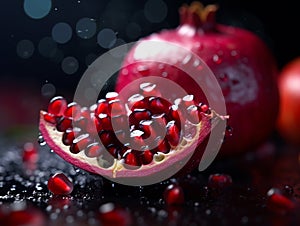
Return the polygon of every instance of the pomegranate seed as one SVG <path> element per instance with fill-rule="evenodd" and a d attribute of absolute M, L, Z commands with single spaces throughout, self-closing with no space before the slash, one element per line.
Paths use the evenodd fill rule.
<path fill-rule="evenodd" d="M 117 206 L 113 203 L 104 203 L 106 204 L 102 204 L 99 209 L 99 218 L 101 225 L 106 226 L 112 226 L 110 225 L 119 226 L 127 226 L 131 225 L 132 221 L 131 216 L 129 213 L 119 206 Z"/>
<path fill-rule="evenodd" d="M 74 154 L 78 154 L 81 151 L 85 149 L 91 140 L 91 137 L 90 139 L 89 134 L 83 134 L 75 138 L 70 146 L 70 152 Z"/>
<path fill-rule="evenodd" d="M 130 125 L 133 125 L 138 126 L 139 122 L 143 120 L 147 120 L 151 119 L 151 112 L 149 110 L 145 109 L 134 109 L 132 113 L 129 116 L 129 121 Z"/>
<path fill-rule="evenodd" d="M 156 137 L 156 132 L 158 128 L 154 128 L 158 126 L 153 125 L 156 124 L 151 120 L 143 120 L 142 122 L 141 120 L 139 127 L 144 133 L 143 136 L 142 134 L 143 139 L 148 139 L 146 138 L 155 139 Z"/>
<path fill-rule="evenodd" d="M 102 114 L 102 113 L 98 115 L 100 131 L 103 130 L 113 130 L 112 124 L 111 121 L 111 117 L 110 119 L 109 115 L 105 114 Z"/>
<path fill-rule="evenodd" d="M 141 75 L 146 76 L 150 74 L 150 70 L 148 66 L 144 65 L 139 65 L 137 68 L 137 70 Z"/>
<path fill-rule="evenodd" d="M 73 184 L 71 181 L 65 174 L 61 173 L 56 173 L 49 178 L 47 186 L 48 186 L 48 188 L 53 194 L 58 195 L 66 195 L 70 194 L 73 190 Z"/>
<path fill-rule="evenodd" d="M 132 166 L 138 166 L 140 165 L 137 157 L 133 152 L 130 152 L 126 154 L 125 157 L 125 164 Z"/>
<path fill-rule="evenodd" d="M 85 150 L 85 154 L 87 157 L 91 157 L 91 158 L 100 156 L 103 151 L 104 147 L 97 142 L 89 144 Z"/>
<path fill-rule="evenodd" d="M 210 109 L 209 108 L 206 104 L 201 103 L 198 105 L 201 111 L 207 114 L 211 113 L 210 112 Z"/>
<path fill-rule="evenodd" d="M 167 154 L 170 150 L 171 148 L 169 142 L 165 139 L 160 138 L 162 137 L 158 137 L 156 140 L 157 145 L 155 149 L 154 148 L 155 153 L 159 152 Z"/>
<path fill-rule="evenodd" d="M 72 119 L 67 117 L 62 116 L 58 121 L 56 125 L 56 127 L 59 132 L 63 132 L 70 128 L 72 128 Z"/>
<path fill-rule="evenodd" d="M 112 92 L 114 91 L 106 93 L 105 97 L 107 101 L 116 100 L 118 98 L 119 94 L 116 92 Z"/>
<path fill-rule="evenodd" d="M 43 116 L 45 121 L 50 122 L 48 123 L 55 124 L 57 122 L 57 118 L 58 116 L 53 115 L 55 114 L 48 113 L 44 113 Z"/>
<path fill-rule="evenodd" d="M 221 189 L 226 188 L 232 185 L 232 179 L 230 175 L 224 174 L 212 174 L 209 176 L 208 183 L 208 187 L 212 189 L 217 189 L 217 190 Z"/>
<path fill-rule="evenodd" d="M 182 114 L 179 109 L 178 105 L 172 105 L 169 110 L 168 115 L 169 118 L 175 121 L 175 123 L 178 127 L 180 130 L 181 126 L 181 122 Z"/>
<path fill-rule="evenodd" d="M 61 96 L 56 96 L 50 100 L 50 102 L 48 106 L 48 113 L 52 114 L 56 116 L 62 116 L 67 107 L 67 101 Z"/>
<path fill-rule="evenodd" d="M 141 156 L 142 163 L 145 165 L 151 163 L 153 159 L 153 154 L 150 150 L 147 150 L 143 151 L 143 152 Z"/>
<path fill-rule="evenodd" d="M 117 139 L 116 138 L 113 132 L 112 131 L 108 131 L 104 130 L 100 132 L 99 135 L 101 141 L 104 146 L 106 147 L 110 144 L 115 143 L 113 142 Z"/>
<path fill-rule="evenodd" d="M 192 105 L 195 105 L 194 96 L 195 95 L 187 95 L 182 98 L 182 103 L 186 108 Z"/>
<path fill-rule="evenodd" d="M 201 116 L 199 108 L 195 105 L 192 105 L 187 108 L 187 118 L 191 123 L 196 124 L 200 123 L 202 116 Z"/>
<path fill-rule="evenodd" d="M 120 151 L 119 146 L 118 148 L 115 144 L 111 144 L 107 146 L 107 150 L 111 155 L 112 156 L 115 158 L 117 158 Z"/>
<path fill-rule="evenodd" d="M 269 210 L 275 213 L 280 214 L 285 214 L 294 210 L 295 209 L 295 205 L 293 201 L 281 193 L 279 189 L 273 188 L 271 188 L 267 193 L 267 206 Z"/>
<path fill-rule="evenodd" d="M 156 84 L 148 82 L 147 82 L 140 84 L 140 90 L 142 95 L 147 96 L 157 96 L 155 97 L 161 96 L 161 94 L 156 88 Z"/>
<path fill-rule="evenodd" d="M 149 100 L 149 108 L 153 114 L 160 114 L 166 112 L 168 112 L 169 108 L 171 105 L 168 101 L 160 97 L 150 97 Z"/>
<path fill-rule="evenodd" d="M 104 99 L 100 99 L 97 104 L 97 108 L 95 110 L 95 115 L 98 116 L 100 114 L 108 114 L 108 102 Z"/>
<path fill-rule="evenodd" d="M 38 158 L 38 151 L 35 145 L 31 142 L 27 142 L 23 145 L 23 149 L 22 158 L 23 162 L 27 163 L 28 162 L 33 163 L 37 162 Z"/>
<path fill-rule="evenodd" d="M 74 124 L 75 126 L 83 129 L 83 128 L 87 128 L 89 121 L 88 123 L 89 118 L 81 116 L 77 119 L 76 120 L 75 122 L 74 120 Z"/>
<path fill-rule="evenodd" d="M 184 200 L 185 201 L 183 189 L 178 185 L 173 184 L 169 184 L 171 185 L 168 185 L 164 192 L 164 199 L 167 205 L 180 205 L 184 204 Z"/>
<path fill-rule="evenodd" d="M 111 123 L 114 131 L 117 130 L 126 130 L 129 126 L 128 127 L 127 117 L 124 115 L 116 115 L 111 118 Z"/>
<path fill-rule="evenodd" d="M 81 113 L 81 106 L 75 102 L 72 102 L 67 105 L 67 109 L 64 112 L 64 116 L 71 118 L 74 118 L 72 119 L 76 120 L 80 117 Z"/>
<path fill-rule="evenodd" d="M 136 94 L 132 95 L 132 96 L 128 98 L 127 103 L 129 109 L 140 108 L 145 108 L 146 106 L 146 102 L 142 100 L 144 100 L 144 96 L 140 94 Z"/>
<path fill-rule="evenodd" d="M 131 148 L 138 150 L 141 150 L 144 145 L 145 147 L 144 139 L 143 141 L 144 132 L 140 130 L 133 130 L 130 134 L 130 144 Z"/>
<path fill-rule="evenodd" d="M 166 127 L 167 128 L 167 132 L 166 137 L 169 142 L 172 146 L 177 146 L 179 144 L 180 138 L 180 132 L 177 126 L 176 125 L 174 120 L 170 121 L 169 121 Z"/>
<path fill-rule="evenodd" d="M 126 114 L 125 109 L 123 105 L 120 100 L 116 99 L 109 101 L 109 112 L 110 116 L 114 116 L 122 114 Z"/>

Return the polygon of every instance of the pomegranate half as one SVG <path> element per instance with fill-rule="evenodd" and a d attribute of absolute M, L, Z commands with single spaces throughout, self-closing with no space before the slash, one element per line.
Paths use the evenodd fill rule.
<path fill-rule="evenodd" d="M 39 129 L 45 141 L 52 150 L 68 162 L 76 166 L 92 173 L 98 174 L 116 182 L 129 185 L 146 185 L 159 182 L 181 172 L 187 173 L 199 164 L 201 157 L 200 149 L 195 150 L 198 145 L 204 144 L 214 127 L 221 122 L 227 122 L 227 116 L 221 116 L 205 104 L 195 101 L 191 94 L 175 100 L 166 99 L 161 96 L 159 90 L 155 89 L 157 85 L 150 83 L 143 83 L 138 88 L 139 92 L 130 96 L 126 99 L 117 92 L 108 92 L 105 97 L 99 100 L 91 106 L 81 106 L 75 102 L 68 103 L 64 97 L 58 96 L 53 98 L 50 102 L 47 110 L 40 110 L 40 116 Z"/>
<path fill-rule="evenodd" d="M 200 2 L 195 2 L 188 6 L 184 5 L 180 9 L 181 24 L 175 29 L 165 29 L 161 31 L 140 39 L 130 50 L 124 60 L 124 69 L 119 72 L 116 84 L 116 91 L 120 91 L 128 84 L 142 77 L 153 76 L 169 79 L 177 83 L 189 93 L 194 95 L 197 100 L 205 100 L 206 96 L 198 85 L 188 74 L 178 69 L 178 65 L 184 65 L 201 70 L 203 65 L 189 55 L 182 55 L 181 51 L 169 47 L 171 42 L 175 46 L 180 46 L 197 55 L 204 61 L 214 74 L 222 90 L 226 103 L 227 112 L 230 117 L 228 123 L 233 129 L 233 134 L 223 145 L 221 151 L 222 155 L 230 155 L 244 152 L 252 149 L 270 136 L 275 127 L 279 106 L 277 82 L 276 83 L 277 69 L 276 62 L 268 46 L 256 35 L 245 29 L 217 23 L 215 17 L 218 8 L 217 5 L 208 5 L 204 7 Z M 148 41 L 159 43 L 160 48 L 149 48 Z M 198 77 L 203 76 L 200 72 Z"/>

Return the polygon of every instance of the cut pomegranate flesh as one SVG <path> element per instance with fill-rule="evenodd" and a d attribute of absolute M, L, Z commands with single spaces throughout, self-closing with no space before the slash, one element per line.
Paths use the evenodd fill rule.
<path fill-rule="evenodd" d="M 208 137 L 213 126 L 220 120 L 226 120 L 227 118 L 219 115 L 205 105 L 205 108 L 201 108 L 202 104 L 196 105 L 191 96 L 184 97 L 181 101 L 167 100 L 161 97 L 149 96 L 143 96 L 145 90 L 153 93 L 155 86 L 150 84 L 146 85 L 141 84 L 140 93 L 130 96 L 126 102 L 115 92 L 108 93 L 105 98 L 98 101 L 91 107 L 82 107 L 78 104 L 72 102 L 67 105 L 61 104 L 56 109 L 63 105 L 65 114 L 61 115 L 61 109 L 51 111 L 52 120 L 49 120 L 49 112 L 41 111 L 39 128 L 45 140 L 51 149 L 64 159 L 74 165 L 87 171 L 111 178 L 127 178 L 152 176 L 172 166 L 172 172 L 179 170 L 180 164 L 187 163 L 182 160 L 190 158 L 198 144 Z M 50 106 L 57 102 L 66 103 L 62 97 L 55 97 L 50 102 Z"/>

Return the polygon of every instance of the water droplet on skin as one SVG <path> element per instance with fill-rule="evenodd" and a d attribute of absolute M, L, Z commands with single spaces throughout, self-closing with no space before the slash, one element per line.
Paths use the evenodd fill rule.
<path fill-rule="evenodd" d="M 192 58 L 192 56 L 193 55 L 189 54 L 182 60 L 182 64 L 184 64 L 184 65 L 189 63 Z"/>
<path fill-rule="evenodd" d="M 217 64 L 221 64 L 222 62 L 222 57 L 216 54 L 215 54 L 212 59 L 214 63 L 215 62 Z"/>

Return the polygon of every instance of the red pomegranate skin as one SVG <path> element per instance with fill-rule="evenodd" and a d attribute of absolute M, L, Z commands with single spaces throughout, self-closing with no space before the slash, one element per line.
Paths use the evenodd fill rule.
<path fill-rule="evenodd" d="M 216 77 L 222 90 L 226 103 L 227 113 L 230 117 L 228 123 L 233 129 L 233 135 L 226 139 L 221 149 L 221 155 L 231 155 L 243 153 L 256 147 L 272 135 L 274 130 L 279 106 L 278 88 L 276 82 L 278 71 L 276 60 L 265 42 L 253 33 L 245 29 L 217 23 L 214 18 L 218 7 L 212 4 L 204 7 L 199 3 L 193 3 L 190 7 L 184 6 L 180 9 L 181 23 L 176 29 L 166 29 L 140 39 L 130 50 L 124 60 L 122 69 L 118 75 L 115 88 L 118 93 L 128 84 L 142 77 L 149 76 L 155 76 L 164 77 L 174 81 L 190 93 L 195 95 L 196 99 L 201 99 L 204 95 L 200 87 L 184 72 L 176 67 L 188 60 L 188 56 L 181 56 L 181 53 L 174 53 L 171 48 L 162 49 L 151 54 L 149 48 L 144 50 L 144 56 L 140 54 L 143 50 L 143 42 L 148 41 L 156 41 L 170 43 L 181 46 L 199 56 L 207 65 Z M 137 60 L 135 56 L 137 48 L 139 48 L 139 55 Z M 188 62 L 193 66 L 198 66 L 196 62 Z M 160 63 L 161 59 L 170 64 Z"/>

